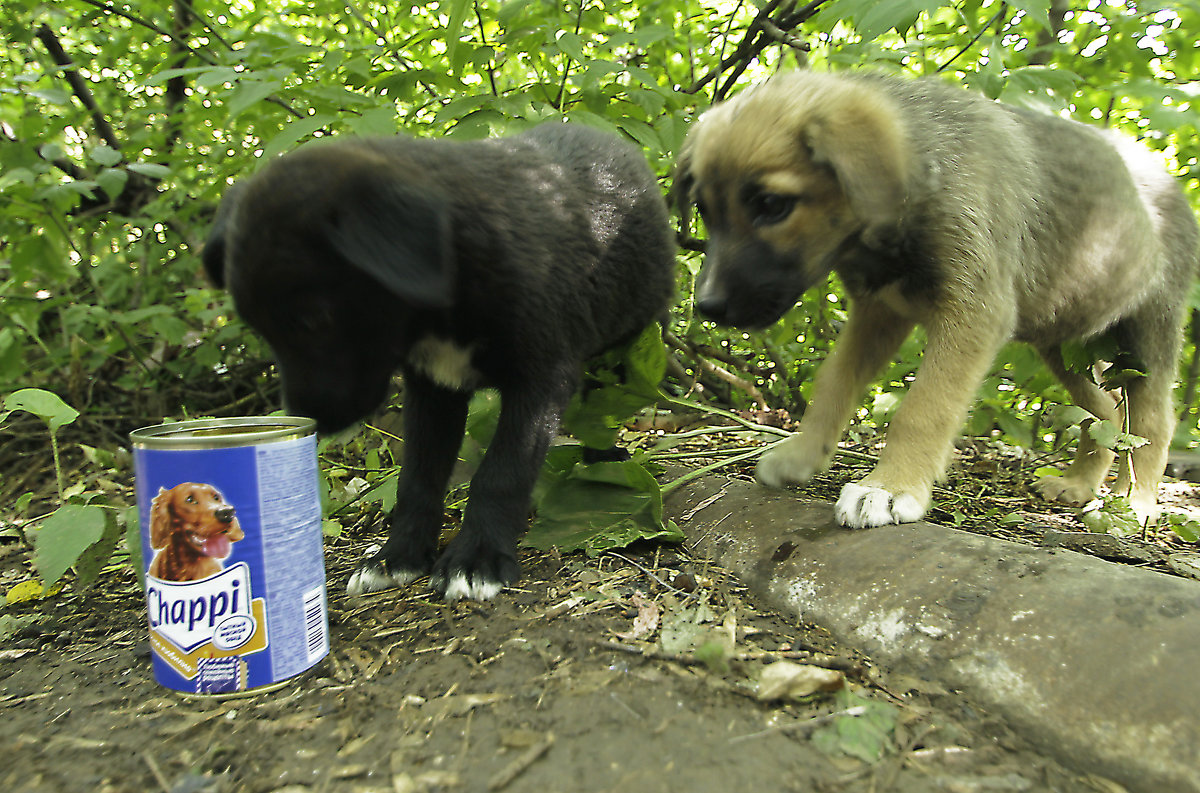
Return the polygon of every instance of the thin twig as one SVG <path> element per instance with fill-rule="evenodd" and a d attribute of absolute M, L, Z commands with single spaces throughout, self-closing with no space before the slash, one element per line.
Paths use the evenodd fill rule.
<path fill-rule="evenodd" d="M 819 727 L 841 717 L 858 717 L 864 715 L 866 711 L 865 706 L 855 706 L 850 708 L 816 717 L 806 720 L 773 727 L 757 732 L 730 738 L 730 743 L 736 743 L 782 733 L 812 729 Z"/>
<path fill-rule="evenodd" d="M 543 740 L 533 745 L 504 768 L 491 777 L 488 783 L 488 790 L 497 791 L 506 787 L 510 784 L 551 748 L 555 741 L 554 733 L 547 733 Z"/>

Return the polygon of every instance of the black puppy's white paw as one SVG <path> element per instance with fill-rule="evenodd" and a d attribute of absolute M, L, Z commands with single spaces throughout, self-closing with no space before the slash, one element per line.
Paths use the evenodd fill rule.
<path fill-rule="evenodd" d="M 432 586 L 443 594 L 446 601 L 469 600 L 484 601 L 494 598 L 503 587 L 515 583 L 521 574 L 519 564 L 511 553 L 499 552 L 483 546 L 471 548 L 457 547 L 452 543 L 435 566 L 430 578 Z"/>
<path fill-rule="evenodd" d="M 480 573 L 470 574 L 460 571 L 450 574 L 448 579 L 436 579 L 434 583 L 435 587 L 442 591 L 446 601 L 469 600 L 483 601 L 490 600 L 498 594 L 503 587 L 503 583 Z"/>
<path fill-rule="evenodd" d="M 377 559 L 371 559 L 361 565 L 348 581 L 346 590 L 349 595 L 363 595 L 392 589 L 409 583 L 422 575 L 422 571 L 405 568 L 391 570 L 384 561 Z"/>

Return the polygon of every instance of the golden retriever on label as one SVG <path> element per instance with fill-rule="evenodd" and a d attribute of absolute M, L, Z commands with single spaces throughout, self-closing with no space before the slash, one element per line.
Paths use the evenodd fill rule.
<path fill-rule="evenodd" d="M 1126 386 L 1129 430 L 1150 442 L 1123 457 L 1114 490 L 1129 496 L 1140 519 L 1156 515 L 1156 495 L 1174 425 L 1172 395 L 1187 297 L 1197 267 L 1199 230 L 1192 209 L 1156 154 L 1118 134 L 1043 113 L 1006 106 L 936 79 L 912 79 L 865 72 L 836 74 L 801 71 L 779 74 L 704 113 L 691 130 L 679 159 L 674 192 L 685 216 L 695 204 L 710 236 L 695 298 L 699 312 L 722 324 L 759 328 L 777 321 L 808 288 L 837 272 L 850 298 L 849 318 L 815 379 L 813 397 L 796 434 L 763 456 L 755 476 L 768 487 L 804 482 L 827 465 L 866 388 L 918 323 L 928 336 L 920 369 L 891 422 L 878 464 L 864 479 L 844 486 L 835 508 L 839 521 L 854 528 L 917 521 L 929 508 L 932 485 L 943 474 L 976 392 L 1001 346 L 1012 339 L 1031 343 L 1077 404 L 1100 419 L 1118 419 L 1116 398 L 1063 363 L 1061 343 L 1112 333 L 1120 348 L 1142 361 L 1146 374 Z M 1076 457 L 1063 476 L 1041 477 L 1035 486 L 1046 499 L 1078 505 L 1094 498 L 1115 457 L 1083 432 Z"/>

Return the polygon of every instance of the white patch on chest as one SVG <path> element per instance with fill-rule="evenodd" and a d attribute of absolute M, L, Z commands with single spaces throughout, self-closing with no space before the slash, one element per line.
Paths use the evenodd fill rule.
<path fill-rule="evenodd" d="M 475 388 L 482 376 L 471 366 L 472 352 L 471 347 L 462 347 L 446 339 L 430 336 L 419 340 L 410 350 L 408 356 L 408 363 L 438 385 L 455 390 L 469 390 Z"/>

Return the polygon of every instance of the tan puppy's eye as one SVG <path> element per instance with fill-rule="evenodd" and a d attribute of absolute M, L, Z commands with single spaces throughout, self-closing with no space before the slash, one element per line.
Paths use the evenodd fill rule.
<path fill-rule="evenodd" d="M 799 199 L 795 196 L 764 192 L 753 194 L 748 198 L 747 202 L 753 224 L 758 227 L 773 225 L 786 219 L 791 213 Z"/>

